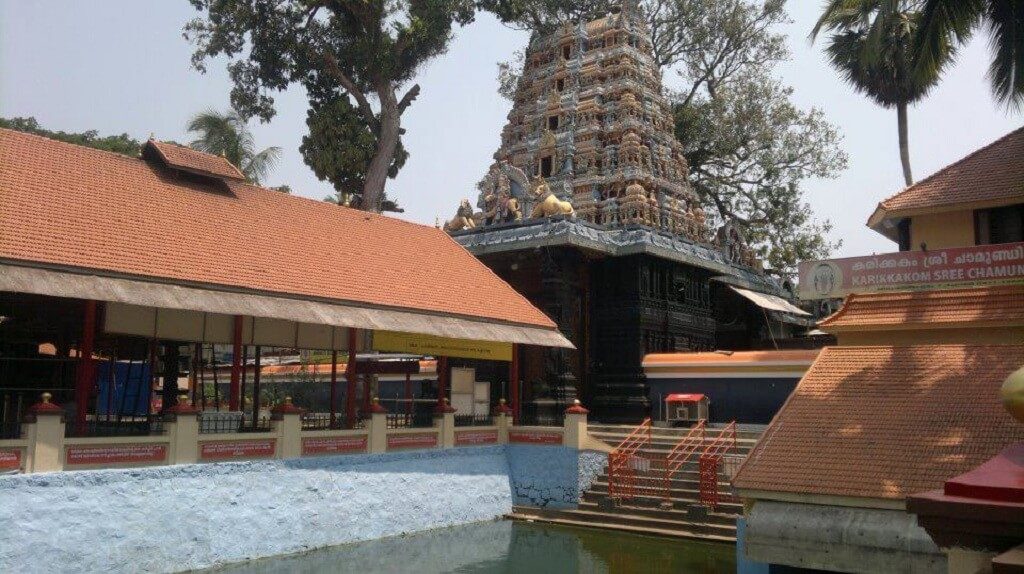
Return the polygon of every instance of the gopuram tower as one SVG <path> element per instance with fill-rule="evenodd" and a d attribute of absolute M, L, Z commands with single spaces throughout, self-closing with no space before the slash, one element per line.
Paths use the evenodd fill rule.
<path fill-rule="evenodd" d="M 690 186 L 682 146 L 673 136 L 674 118 L 652 55 L 647 26 L 631 0 L 626 0 L 621 10 L 594 21 L 563 25 L 553 33 L 532 38 L 494 163 L 479 184 L 476 205 L 466 199 L 444 229 L 543 310 L 576 345 L 577 350 L 523 348 L 520 352 L 523 395 L 541 412 L 581 396 L 599 419 L 633 421 L 649 412 L 652 401 L 645 386 L 641 359 L 649 352 L 755 348 L 769 316 L 729 289 L 728 285 L 778 296 L 788 296 L 778 283 L 766 277 L 746 244 L 740 227 L 729 223 L 713 234 Z"/>

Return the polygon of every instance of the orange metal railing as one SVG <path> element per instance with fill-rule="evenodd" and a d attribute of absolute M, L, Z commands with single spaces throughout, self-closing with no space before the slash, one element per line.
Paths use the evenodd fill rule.
<path fill-rule="evenodd" d="M 636 472 L 638 467 L 636 463 L 637 453 L 644 447 L 650 444 L 651 436 L 651 419 L 647 418 L 626 437 L 608 456 L 608 482 L 609 498 L 617 502 L 633 498 L 636 494 Z"/>
<path fill-rule="evenodd" d="M 719 502 L 718 483 L 718 471 L 723 455 L 736 446 L 736 422 L 734 421 L 722 429 L 718 436 L 709 442 L 701 454 L 699 460 L 699 472 L 700 498 L 701 504 L 715 511 Z"/>
<path fill-rule="evenodd" d="M 666 457 L 663 478 L 663 497 L 666 503 L 670 503 L 671 482 L 681 467 L 703 447 L 705 442 L 706 421 L 702 418 L 673 448 Z"/>

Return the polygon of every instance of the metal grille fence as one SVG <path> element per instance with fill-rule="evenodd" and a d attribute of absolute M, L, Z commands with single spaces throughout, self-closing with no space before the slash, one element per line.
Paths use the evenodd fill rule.
<path fill-rule="evenodd" d="M 402 413 L 387 413 L 387 429 L 412 428 L 426 428 L 433 427 L 434 421 L 434 417 L 432 413 L 425 412 L 412 414 Z"/>
<path fill-rule="evenodd" d="M 490 415 L 455 415 L 454 420 L 455 427 L 476 426 L 494 426 L 494 418 Z"/>
<path fill-rule="evenodd" d="M 103 437 L 126 436 L 145 436 L 153 434 L 160 434 L 164 432 L 163 422 L 159 415 L 137 416 L 117 416 L 105 417 L 101 415 L 84 421 L 69 421 L 65 427 L 65 436 L 70 437 Z"/>

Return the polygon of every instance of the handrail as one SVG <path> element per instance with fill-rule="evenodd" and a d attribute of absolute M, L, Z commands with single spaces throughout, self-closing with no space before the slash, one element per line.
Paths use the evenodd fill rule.
<path fill-rule="evenodd" d="M 643 420 L 640 425 L 629 434 L 612 452 L 619 454 L 634 454 L 642 445 L 650 443 L 651 435 L 651 419 L 648 417 Z"/>
<path fill-rule="evenodd" d="M 701 419 L 675 446 L 666 457 L 667 470 L 669 474 L 673 474 L 695 454 L 700 447 L 704 444 L 706 437 L 706 420 Z"/>
<path fill-rule="evenodd" d="M 718 468 L 722 457 L 729 449 L 734 447 L 736 443 L 736 422 L 734 421 L 721 430 L 718 436 L 707 445 L 699 458 L 699 491 L 701 504 L 715 511 L 719 502 L 718 485 Z"/>
<path fill-rule="evenodd" d="M 701 455 L 703 457 L 719 457 L 726 453 L 729 449 L 735 447 L 737 434 L 735 420 L 723 428 L 719 435 L 708 444 Z"/>
<path fill-rule="evenodd" d="M 609 497 L 616 501 L 625 498 L 630 498 L 634 495 L 629 464 L 630 460 L 641 447 L 650 443 L 651 435 L 651 419 L 648 417 L 643 420 L 639 426 L 635 429 L 614 449 L 608 455 L 608 461 Z"/>

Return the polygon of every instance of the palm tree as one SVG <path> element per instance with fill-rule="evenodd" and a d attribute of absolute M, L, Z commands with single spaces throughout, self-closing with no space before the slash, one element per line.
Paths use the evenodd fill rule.
<path fill-rule="evenodd" d="M 223 156 L 240 169 L 247 179 L 256 184 L 266 177 L 280 159 L 281 147 L 269 147 L 256 153 L 254 139 L 243 118 L 234 109 L 223 113 L 210 109 L 194 116 L 189 122 L 187 128 L 190 133 L 195 132 L 200 137 L 190 143 L 190 147 L 199 151 Z"/>
<path fill-rule="evenodd" d="M 925 0 L 918 36 L 915 41 L 914 51 L 917 55 L 914 68 L 915 74 L 928 75 L 934 69 L 942 66 L 944 45 L 951 35 L 959 45 L 966 43 L 979 26 L 987 26 L 991 40 L 992 60 L 987 74 L 997 99 L 1012 108 L 1018 108 L 1024 105 L 1024 3 L 1019 0 Z"/>
<path fill-rule="evenodd" d="M 911 74 L 911 64 L 914 60 L 912 49 L 915 34 L 922 15 L 915 8 L 921 3 L 910 0 L 829 0 L 811 35 L 813 41 L 825 29 L 831 33 L 826 51 L 832 64 L 855 90 L 865 94 L 884 108 L 896 107 L 900 153 L 905 182 L 909 187 L 913 182 L 909 154 L 907 115 L 909 105 L 923 98 L 938 81 L 942 66 L 935 66 L 930 74 Z M 943 42 L 937 61 L 942 65 L 952 57 L 952 49 L 949 42 Z"/>

